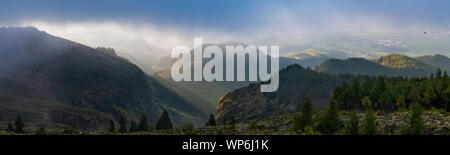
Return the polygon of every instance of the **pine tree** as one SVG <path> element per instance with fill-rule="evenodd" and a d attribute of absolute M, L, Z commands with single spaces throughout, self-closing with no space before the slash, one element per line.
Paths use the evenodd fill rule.
<path fill-rule="evenodd" d="M 399 95 L 401 96 L 398 96 L 396 103 L 397 106 L 400 111 L 402 111 L 406 109 L 406 104 L 405 97 L 403 95 Z"/>
<path fill-rule="evenodd" d="M 13 125 L 10 123 L 8 123 L 6 131 L 9 132 L 14 132 L 15 131 Z"/>
<path fill-rule="evenodd" d="M 116 132 L 116 129 L 114 121 L 111 119 L 110 121 L 110 125 L 108 131 L 112 133 Z"/>
<path fill-rule="evenodd" d="M 129 132 L 137 132 L 138 131 L 138 127 L 135 121 L 131 121 L 130 125 Z"/>
<path fill-rule="evenodd" d="M 426 130 L 426 126 L 424 122 L 424 121 L 421 116 L 423 112 L 423 110 L 419 103 L 418 105 L 417 103 L 413 105 L 412 111 L 412 115 L 411 115 L 409 123 L 410 123 L 409 134 L 414 135 L 421 135 L 425 134 Z"/>
<path fill-rule="evenodd" d="M 36 135 L 46 135 L 47 134 L 46 131 L 45 127 L 42 123 L 38 129 L 36 129 L 35 134 Z"/>
<path fill-rule="evenodd" d="M 362 102 L 363 102 L 364 105 L 366 105 L 366 112 L 365 117 L 362 124 L 362 134 L 369 135 L 377 135 L 378 133 L 378 131 L 376 123 L 376 118 L 373 111 L 371 106 L 371 102 L 369 98 L 367 97 L 365 97 Z"/>
<path fill-rule="evenodd" d="M 356 111 L 352 111 L 350 114 L 349 119 L 350 119 L 347 127 L 347 134 L 352 135 L 359 135 L 359 119 Z"/>
<path fill-rule="evenodd" d="M 230 122 L 230 128 L 234 130 L 235 128 L 235 121 L 234 117 L 231 117 Z"/>
<path fill-rule="evenodd" d="M 302 101 L 301 112 L 295 119 L 294 117 L 294 124 L 293 126 L 295 131 L 301 130 L 302 132 L 306 126 L 311 126 L 312 124 L 313 107 L 312 106 L 311 101 L 308 97 L 304 97 Z"/>
<path fill-rule="evenodd" d="M 149 126 L 147 118 L 145 114 L 142 114 L 139 124 L 138 129 L 138 131 L 149 131 L 150 127 L 150 124 Z"/>
<path fill-rule="evenodd" d="M 350 99 L 349 100 L 351 105 L 346 109 L 349 110 L 353 109 L 359 106 L 361 102 L 362 97 L 361 94 L 360 83 L 356 80 L 354 80 L 351 87 L 351 92 L 349 93 L 350 97 Z"/>
<path fill-rule="evenodd" d="M 167 111 L 165 110 L 159 118 L 158 120 L 155 128 L 158 130 L 167 129 L 171 129 L 173 128 L 172 123 L 172 122 L 169 115 Z"/>
<path fill-rule="evenodd" d="M 384 104 L 385 102 L 385 98 L 382 96 L 386 96 L 383 94 L 386 92 L 386 88 L 385 79 L 383 77 L 379 77 L 379 79 L 376 84 L 372 98 L 374 102 L 375 100 L 377 107 L 371 107 L 376 109 L 380 107 L 379 106 Z"/>
<path fill-rule="evenodd" d="M 328 134 L 332 134 L 338 131 L 342 126 L 342 122 L 339 116 L 339 110 L 336 101 L 332 100 L 331 100 L 329 105 L 324 115 L 324 116 L 321 117 L 319 124 L 319 130 L 323 133 Z"/>
<path fill-rule="evenodd" d="M 20 116 L 19 114 L 17 117 L 14 126 L 15 124 L 14 132 L 17 133 L 25 133 L 24 129 L 24 125 L 25 126 L 23 121 L 21 117 Z"/>
<path fill-rule="evenodd" d="M 208 121 L 205 125 L 206 126 L 216 126 L 216 123 L 214 115 L 213 115 L 211 112 L 210 117 Z"/>
<path fill-rule="evenodd" d="M 128 132 L 127 129 L 127 125 L 125 117 L 122 115 L 120 117 L 120 124 L 119 131 L 120 133 L 124 133 Z"/>
<path fill-rule="evenodd" d="M 313 107 L 311 103 L 311 100 L 307 97 L 305 97 L 302 102 L 302 106 L 301 113 L 302 111 L 301 123 L 303 127 L 303 128 L 307 126 L 311 126 L 312 124 Z"/>

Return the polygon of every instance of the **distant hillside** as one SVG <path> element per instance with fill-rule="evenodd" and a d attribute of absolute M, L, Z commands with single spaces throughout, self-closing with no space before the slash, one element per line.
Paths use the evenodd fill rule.
<path fill-rule="evenodd" d="M 362 58 L 352 58 L 343 60 L 335 59 L 331 59 L 326 61 L 319 66 L 319 67 L 315 69 L 319 72 L 324 72 L 334 74 L 351 74 L 355 75 L 359 74 L 364 75 L 372 75 L 395 76 L 399 76 L 418 77 L 427 76 L 436 69 L 419 61 L 402 55 L 394 54 L 375 59 L 370 61 Z"/>
<path fill-rule="evenodd" d="M 163 57 L 161 61 L 160 66 L 153 68 L 158 68 L 162 70 L 158 72 L 154 76 L 160 83 L 169 88 L 180 96 L 187 100 L 191 102 L 204 111 L 215 112 L 216 104 L 219 99 L 227 93 L 246 86 L 252 83 L 257 83 L 248 80 L 240 82 L 236 81 L 212 81 L 214 82 L 201 81 L 197 82 L 193 81 L 184 82 L 186 81 L 174 82 L 171 78 L 170 70 L 172 65 L 176 60 L 167 57 Z M 281 69 L 293 64 L 298 64 L 307 67 L 315 66 L 318 64 L 317 60 L 309 59 L 296 59 L 284 57 L 280 57 L 279 60 L 280 66 L 279 64 L 280 69 Z M 236 46 L 240 45 L 245 47 L 246 45 L 242 43 L 236 42 L 227 42 L 222 44 L 207 44 L 203 45 L 203 49 L 211 45 L 216 45 L 222 48 L 224 55 L 225 55 L 225 46 L 231 45 Z M 248 65 L 249 59 L 247 56 L 246 61 L 246 74 L 248 78 Z M 203 58 L 203 65 L 207 63 L 210 59 Z M 170 62 L 169 64 L 162 62 Z M 192 49 L 191 53 L 195 52 Z M 225 56 L 224 63 L 226 62 Z M 236 71 L 234 75 L 237 75 Z"/>
<path fill-rule="evenodd" d="M 324 73 L 320 73 L 310 70 L 305 69 L 299 65 L 293 65 L 283 69 L 280 73 L 280 85 L 278 91 L 271 93 L 260 93 L 260 84 L 253 84 L 243 88 L 241 88 L 227 94 L 219 100 L 217 108 L 218 112 L 217 119 L 221 122 L 229 120 L 233 118 L 237 121 L 243 121 L 281 115 L 287 113 L 293 113 L 298 111 L 300 102 L 304 96 L 308 96 L 311 98 L 313 105 L 319 108 L 323 108 L 328 104 L 328 100 L 334 88 L 344 82 L 348 82 L 363 77 L 347 76 L 337 76 Z"/>
<path fill-rule="evenodd" d="M 443 70 L 450 71 L 450 59 L 448 57 L 441 55 L 436 55 L 432 56 L 428 55 L 426 56 L 422 56 L 414 58 L 424 63 L 434 67 L 437 68 L 439 68 Z"/>
<path fill-rule="evenodd" d="M 18 114 L 22 116 L 29 127 L 42 123 L 49 127 L 58 127 L 75 124 L 82 129 L 93 129 L 97 130 L 109 125 L 109 119 L 117 118 L 122 114 L 131 119 L 138 119 L 142 113 L 146 114 L 150 122 L 154 124 L 164 108 L 168 110 L 175 124 L 180 125 L 185 123 L 202 124 L 206 115 L 183 99 L 164 87 L 155 80 L 149 77 L 135 65 L 122 58 L 116 56 L 114 50 L 103 48 L 95 49 L 41 32 L 34 28 L 0 28 L 0 126 L 13 121 Z"/>
<path fill-rule="evenodd" d="M 331 58 L 345 58 L 349 57 L 347 53 L 337 50 L 329 50 L 317 48 L 308 48 L 308 49 L 295 52 L 291 52 L 287 54 L 285 54 L 285 57 L 297 59 L 326 59 L 324 60 Z"/>
<path fill-rule="evenodd" d="M 371 61 L 382 65 L 386 67 L 393 68 L 406 69 L 404 68 L 413 69 L 431 70 L 434 68 L 417 60 L 406 56 L 405 55 L 395 54 L 389 54 L 391 55 L 383 56 L 381 58 L 373 59 Z"/>

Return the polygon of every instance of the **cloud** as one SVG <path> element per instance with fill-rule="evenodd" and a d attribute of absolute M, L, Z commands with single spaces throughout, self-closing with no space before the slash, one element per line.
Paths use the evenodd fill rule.
<path fill-rule="evenodd" d="M 432 3 L 427 1 L 415 0 L 400 0 L 395 2 L 386 0 L 374 1 L 343 0 L 339 1 L 318 0 L 293 1 L 289 0 L 281 1 L 264 0 L 250 1 L 231 0 L 221 1 L 200 1 L 188 2 L 171 0 L 167 1 L 130 1 L 124 2 L 112 0 L 108 1 L 103 0 L 90 2 L 86 0 L 71 2 L 49 0 L 33 1 L 19 0 L 6 2 L 0 6 L 0 25 L 7 25 L 11 26 L 24 25 L 34 26 L 49 33 L 94 47 L 99 46 L 113 47 L 122 52 L 143 52 L 158 55 L 166 54 L 176 45 L 192 46 L 194 37 L 202 37 L 205 43 L 219 43 L 229 41 L 239 41 L 251 44 L 255 43 L 274 44 L 305 44 L 312 41 L 326 38 L 331 35 L 342 34 L 375 33 L 379 32 L 404 34 L 430 32 L 449 34 L 450 30 L 450 15 L 448 1 L 437 0 Z"/>

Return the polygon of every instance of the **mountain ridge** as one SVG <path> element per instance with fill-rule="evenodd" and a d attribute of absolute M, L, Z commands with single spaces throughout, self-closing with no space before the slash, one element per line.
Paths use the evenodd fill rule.
<path fill-rule="evenodd" d="M 0 61 L 0 112 L 2 116 L 0 120 L 2 124 L 12 120 L 19 114 L 32 124 L 44 123 L 52 127 L 60 127 L 65 125 L 76 124 L 82 129 L 96 129 L 103 128 L 108 125 L 110 119 L 117 118 L 122 114 L 136 121 L 144 112 L 147 116 L 150 123 L 155 123 L 160 114 L 164 110 L 168 110 L 173 118 L 176 125 L 182 125 L 187 122 L 199 125 L 203 123 L 205 115 L 190 104 L 161 85 L 154 79 L 148 76 L 138 67 L 125 59 L 111 53 L 96 49 L 48 34 L 30 27 L 22 28 L 0 28 Z"/>
<path fill-rule="evenodd" d="M 366 75 L 396 76 L 419 77 L 427 76 L 434 72 L 438 68 L 435 68 L 420 61 L 403 55 L 397 54 L 390 54 L 392 55 L 387 55 L 380 58 L 368 60 L 363 58 L 350 58 L 342 60 L 340 59 L 330 59 L 324 62 L 318 67 L 317 66 L 316 71 L 320 72 L 324 72 L 334 74 L 346 74 L 359 75 L 357 74 Z"/>

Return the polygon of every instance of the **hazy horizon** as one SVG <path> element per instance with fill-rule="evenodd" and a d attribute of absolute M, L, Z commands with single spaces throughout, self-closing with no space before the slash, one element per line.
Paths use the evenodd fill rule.
<path fill-rule="evenodd" d="M 365 39 L 375 36 L 376 40 L 387 40 L 403 42 L 405 38 L 421 41 L 434 40 L 447 41 L 450 35 L 450 10 L 446 8 L 450 2 L 442 0 L 437 0 L 429 4 L 427 0 L 367 1 L 344 0 L 340 1 L 321 0 L 317 1 L 277 1 L 267 0 L 257 1 L 253 0 L 245 1 L 232 0 L 226 1 L 207 1 L 203 0 L 193 1 L 142 1 L 134 0 L 125 2 L 117 1 L 89 1 L 83 0 L 74 2 L 43 0 L 38 3 L 31 3 L 25 0 L 1 2 L 0 11 L 0 26 L 32 26 L 54 35 L 95 47 L 101 46 L 114 48 L 118 51 L 129 54 L 142 53 L 146 55 L 167 55 L 172 48 L 177 45 L 183 45 L 192 46 L 193 37 L 202 37 L 205 43 L 220 43 L 230 41 L 243 42 L 249 44 L 257 44 L 280 45 L 283 53 L 292 52 L 308 48 L 312 42 L 327 40 L 331 38 L 354 37 Z M 365 57 L 379 54 L 372 51 L 353 52 L 351 47 L 349 52 L 357 56 Z M 446 46 L 439 49 L 427 50 L 425 45 L 424 54 L 434 54 L 449 51 Z M 411 55 L 421 55 L 416 51 L 404 54 Z M 442 54 L 449 56 L 447 52 Z M 425 31 L 428 35 L 424 36 Z"/>

